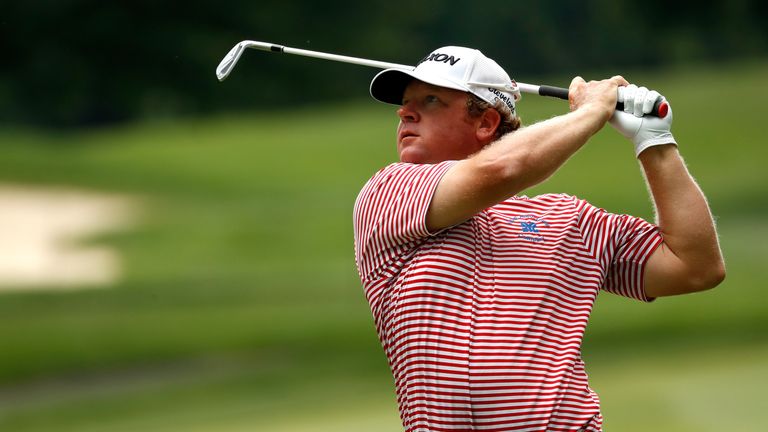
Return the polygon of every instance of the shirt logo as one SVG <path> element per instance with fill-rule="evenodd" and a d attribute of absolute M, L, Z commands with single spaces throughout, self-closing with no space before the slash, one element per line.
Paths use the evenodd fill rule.
<path fill-rule="evenodd" d="M 507 222 L 514 225 L 519 225 L 520 231 L 517 235 L 517 237 L 528 242 L 537 243 L 544 242 L 545 238 L 540 231 L 541 227 L 548 227 L 551 225 L 542 218 L 531 214 L 523 214 L 525 215 L 515 216 L 508 219 Z"/>

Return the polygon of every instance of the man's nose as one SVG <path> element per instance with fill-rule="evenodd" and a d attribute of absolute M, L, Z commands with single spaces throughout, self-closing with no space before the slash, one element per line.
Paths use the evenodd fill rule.
<path fill-rule="evenodd" d="M 409 104 L 403 104 L 397 111 L 397 113 L 400 118 L 402 122 L 406 123 L 411 122 L 415 122 L 419 120 L 419 116 L 416 110 Z"/>

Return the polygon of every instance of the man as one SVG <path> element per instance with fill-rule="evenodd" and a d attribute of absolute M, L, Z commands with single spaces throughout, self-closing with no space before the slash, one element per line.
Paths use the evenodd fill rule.
<path fill-rule="evenodd" d="M 477 50 L 445 46 L 428 55 L 413 71 L 385 70 L 371 82 L 371 96 L 381 101 L 400 105 L 397 145 L 400 160 L 374 175 L 359 193 L 354 212 L 356 263 L 395 381 L 402 421 L 407 431 L 601 431 L 602 418 L 597 395 L 589 388 L 580 350 L 583 334 L 596 296 L 601 289 L 646 302 L 658 297 L 705 290 L 722 282 L 725 271 L 712 218 L 705 198 L 684 165 L 671 132 L 672 112 L 663 118 L 646 116 L 659 94 L 631 85 L 621 77 L 588 83 L 576 76 L 569 87 L 571 112 L 521 129 L 516 114 L 517 87 L 501 67 Z M 633 141 L 657 211 L 657 226 L 628 215 L 611 214 L 573 196 L 552 193 L 531 198 L 514 195 L 545 180 L 608 122 Z M 617 98 L 624 103 L 626 112 L 615 111 Z"/>

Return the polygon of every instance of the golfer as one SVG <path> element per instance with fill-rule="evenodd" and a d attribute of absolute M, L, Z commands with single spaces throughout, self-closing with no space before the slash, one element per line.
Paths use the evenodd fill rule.
<path fill-rule="evenodd" d="M 430 53 L 413 71 L 388 69 L 375 76 L 369 89 L 376 100 L 398 105 L 397 162 L 382 169 L 365 184 L 354 206 L 355 262 L 394 378 L 401 418 L 406 431 L 601 431 L 602 418 L 598 396 L 589 386 L 579 350 L 590 313 L 600 289 L 649 303 L 653 298 L 705 290 L 718 285 L 726 275 L 714 225 L 705 197 L 687 170 L 671 132 L 672 110 L 663 118 L 647 116 L 659 94 L 631 84 L 619 76 L 589 83 L 576 76 L 569 85 L 570 113 L 521 128 L 516 105 L 520 93 L 503 68 L 477 50 L 447 46 Z M 657 214 L 656 225 L 630 215 L 612 214 L 572 195 L 550 194 L 531 197 L 515 195 L 547 179 L 608 122 L 634 144 Z M 617 99 L 625 104 L 624 112 L 616 110 Z"/>

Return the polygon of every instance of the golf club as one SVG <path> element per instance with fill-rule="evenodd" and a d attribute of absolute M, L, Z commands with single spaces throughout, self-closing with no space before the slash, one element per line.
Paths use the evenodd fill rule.
<path fill-rule="evenodd" d="M 222 60 L 217 67 L 216 74 L 219 81 L 225 80 L 229 75 L 246 49 L 250 48 L 265 51 L 311 57 L 327 60 L 360 65 L 383 69 L 394 68 L 398 69 L 413 70 L 413 66 L 399 64 L 366 59 L 308 50 L 293 48 L 271 43 L 248 40 L 244 40 L 235 45 Z M 524 93 L 534 94 L 568 100 L 568 89 L 564 88 L 545 85 L 536 85 L 517 82 L 518 89 Z M 668 114 L 668 104 L 660 97 L 656 102 L 650 115 L 662 118 Z M 623 110 L 623 103 L 619 102 L 617 106 L 617 110 Z M 502 90 L 510 90 L 505 88 L 498 88 Z"/>

